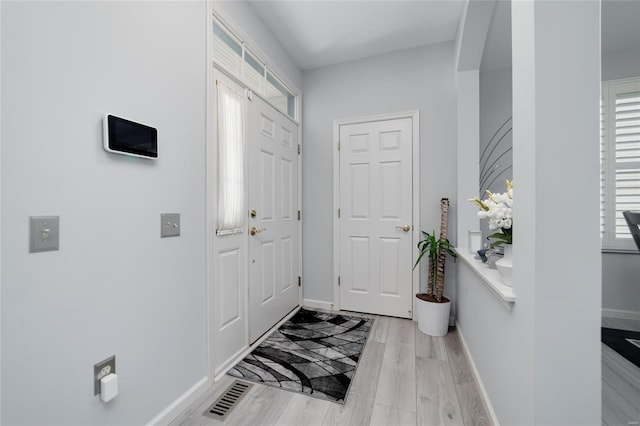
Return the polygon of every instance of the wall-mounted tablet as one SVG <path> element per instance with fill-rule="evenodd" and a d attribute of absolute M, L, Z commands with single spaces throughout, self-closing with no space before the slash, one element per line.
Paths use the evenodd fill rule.
<path fill-rule="evenodd" d="M 112 115 L 108 114 L 104 118 L 103 128 L 104 130 L 104 148 L 109 152 L 126 155 L 150 159 L 158 159 L 157 134 L 157 129 L 149 126 L 138 123 Z"/>

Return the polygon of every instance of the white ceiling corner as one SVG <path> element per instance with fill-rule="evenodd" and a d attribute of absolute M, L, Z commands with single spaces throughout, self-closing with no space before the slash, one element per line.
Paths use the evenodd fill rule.
<path fill-rule="evenodd" d="M 308 70 L 399 50 L 454 40 L 465 0 L 379 1 L 291 1 L 256 0 L 248 2 L 301 69 Z"/>

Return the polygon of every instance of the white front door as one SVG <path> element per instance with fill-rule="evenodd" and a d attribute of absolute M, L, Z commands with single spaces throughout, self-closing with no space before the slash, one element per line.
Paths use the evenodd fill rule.
<path fill-rule="evenodd" d="M 339 303 L 340 309 L 408 318 L 412 317 L 412 292 L 413 205 L 412 170 L 413 131 L 411 118 L 396 119 L 344 125 L 339 127 L 340 143 L 339 161 L 340 167 L 339 272 L 340 296 Z"/>
<path fill-rule="evenodd" d="M 299 305 L 298 220 L 298 125 L 257 96 L 253 96 L 253 100 L 248 102 L 248 112 L 249 206 L 249 342 L 253 342 Z"/>

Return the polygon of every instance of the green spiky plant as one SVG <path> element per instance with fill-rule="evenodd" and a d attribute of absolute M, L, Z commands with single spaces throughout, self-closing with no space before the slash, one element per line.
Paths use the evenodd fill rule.
<path fill-rule="evenodd" d="M 447 254 L 455 259 L 457 256 L 452 245 L 446 237 L 447 221 L 449 203 L 448 199 L 444 198 L 441 201 L 441 225 L 440 236 L 438 239 L 434 230 L 431 234 L 423 231 L 422 232 L 424 239 L 417 243 L 417 247 L 419 251 L 419 255 L 413 269 L 417 267 L 422 258 L 426 255 L 429 261 L 428 268 L 427 292 L 415 295 L 421 299 L 426 301 L 438 303 L 447 303 L 449 300 L 443 296 L 445 264 Z"/>

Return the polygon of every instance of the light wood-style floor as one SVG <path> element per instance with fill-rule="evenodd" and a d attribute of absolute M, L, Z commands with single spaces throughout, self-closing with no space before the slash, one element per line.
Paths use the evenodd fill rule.
<path fill-rule="evenodd" d="M 421 333 L 413 321 L 387 317 L 361 315 L 376 319 L 353 381 L 345 405 L 341 405 L 307 396 L 257 384 L 249 392 L 223 423 L 201 415 L 224 391 L 234 379 L 226 376 L 211 390 L 174 420 L 171 425 L 305 425 L 395 425 L 487 425 L 491 424 L 485 405 L 456 331 L 452 328 L 446 337 L 430 337 Z"/>
<path fill-rule="evenodd" d="M 635 365 L 606 345 L 602 343 L 602 425 L 638 425 L 640 421 L 640 368 Z M 635 331 L 640 332 L 640 321 L 607 318 L 603 318 L 603 327 Z"/>

